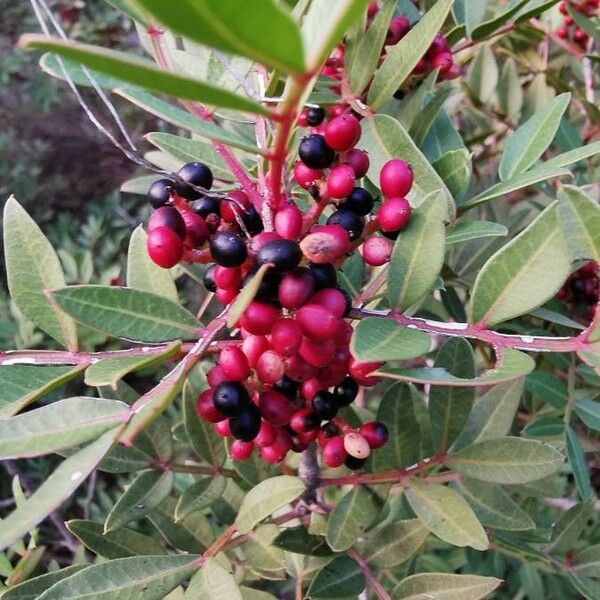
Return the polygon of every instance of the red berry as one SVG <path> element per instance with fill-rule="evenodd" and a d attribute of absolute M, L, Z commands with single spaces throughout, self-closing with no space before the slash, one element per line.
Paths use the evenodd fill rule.
<path fill-rule="evenodd" d="M 275 426 L 280 427 L 287 424 L 295 410 L 293 404 L 282 394 L 274 390 L 270 390 L 260 394 L 258 405 L 264 419 Z"/>
<path fill-rule="evenodd" d="M 386 37 L 385 42 L 386 45 L 395 45 L 407 34 L 410 29 L 410 23 L 405 16 L 400 15 L 393 18 L 390 23 Z"/>
<path fill-rule="evenodd" d="M 334 288 L 326 288 L 316 293 L 311 299 L 311 304 L 317 304 L 325 307 L 336 316 L 341 318 L 345 316 L 348 310 L 347 299 L 345 295 L 341 290 Z"/>
<path fill-rule="evenodd" d="M 353 114 L 344 114 L 334 118 L 326 124 L 325 135 L 325 141 L 329 147 L 337 151 L 343 152 L 349 150 L 354 147 L 359 140 L 361 135 L 361 126 L 359 121 Z"/>
<path fill-rule="evenodd" d="M 329 197 L 339 199 L 346 197 L 352 192 L 355 184 L 355 174 L 353 168 L 348 165 L 342 165 L 332 168 L 328 176 L 326 186 L 327 193 Z"/>
<path fill-rule="evenodd" d="M 297 321 L 304 334 L 314 340 L 327 340 L 332 338 L 337 331 L 340 325 L 340 317 L 335 315 L 328 307 L 321 305 L 311 303 L 300 308 L 296 316 Z"/>
<path fill-rule="evenodd" d="M 193 248 L 201 248 L 208 239 L 210 234 L 205 221 L 200 215 L 188 210 L 189 211 L 183 211 L 182 216 L 186 227 L 185 244 Z"/>
<path fill-rule="evenodd" d="M 185 237 L 186 229 L 185 221 L 177 209 L 170 206 L 164 206 L 155 210 L 150 217 L 148 223 L 148 230 L 149 232 L 160 227 L 166 227 L 174 232 L 182 239 Z"/>
<path fill-rule="evenodd" d="M 349 107 L 345 104 L 339 104 L 332 106 L 330 109 L 330 116 L 332 119 L 346 113 Z"/>
<path fill-rule="evenodd" d="M 322 458 L 325 465 L 331 468 L 336 468 L 343 465 L 347 457 L 347 453 L 344 447 L 344 440 L 339 435 L 328 440 L 323 447 Z"/>
<path fill-rule="evenodd" d="M 227 380 L 242 381 L 246 380 L 249 377 L 250 371 L 248 360 L 246 356 L 240 347 L 232 345 L 227 347 L 222 350 L 219 356 L 219 364 Z"/>
<path fill-rule="evenodd" d="M 213 401 L 213 394 L 212 390 L 206 390 L 200 394 L 196 402 L 196 411 L 201 418 L 211 423 L 217 423 L 226 419 L 226 416 L 219 412 L 216 408 Z"/>
<path fill-rule="evenodd" d="M 300 113 L 297 119 L 297 125 L 301 127 L 306 127 L 308 124 L 308 117 L 307 110 L 303 109 Z"/>
<path fill-rule="evenodd" d="M 252 453 L 254 449 L 254 442 L 245 442 L 241 440 L 236 439 L 232 442 L 230 451 L 232 459 L 238 461 L 243 461 L 249 458 Z"/>
<path fill-rule="evenodd" d="M 422 74 L 426 72 L 428 67 L 428 63 L 426 59 L 422 57 L 414 68 L 412 72 L 413 74 L 418 75 Z"/>
<path fill-rule="evenodd" d="M 171 268 L 178 264 L 181 259 L 183 252 L 183 244 L 182 240 L 174 230 L 164 226 L 161 226 L 149 231 L 147 239 L 147 250 L 150 257 L 154 263 L 163 268 Z"/>
<path fill-rule="evenodd" d="M 443 52 L 450 52 L 450 48 L 448 43 L 442 33 L 438 33 L 426 53 L 426 57 L 431 59 Z"/>
<path fill-rule="evenodd" d="M 313 293 L 315 286 L 315 281 L 309 270 L 305 268 L 299 268 L 284 275 L 279 286 L 278 297 L 282 306 L 290 310 L 296 310 L 306 303 Z"/>
<path fill-rule="evenodd" d="M 262 302 L 254 301 L 245 310 L 240 320 L 241 326 L 250 333 L 257 335 L 269 334 L 274 324 L 279 317 L 279 312 L 274 306 Z"/>
<path fill-rule="evenodd" d="M 567 15 L 568 13 L 568 8 L 567 3 L 566 1 L 562 1 L 559 6 L 559 10 L 563 15 Z"/>
<path fill-rule="evenodd" d="M 448 70 L 444 72 L 440 72 L 437 79 L 446 80 L 451 80 L 456 79 L 463 74 L 463 70 L 459 64 L 453 63 Z"/>
<path fill-rule="evenodd" d="M 379 9 L 378 5 L 376 1 L 372 1 L 368 3 L 367 12 L 367 16 L 368 18 L 372 18 L 376 15 L 379 10 Z"/>
<path fill-rule="evenodd" d="M 308 363 L 299 354 L 295 354 L 292 356 L 287 358 L 285 362 L 286 366 L 286 373 L 288 377 L 294 381 L 301 382 L 308 380 L 317 376 L 318 372 L 316 368 Z"/>
<path fill-rule="evenodd" d="M 227 223 L 236 223 L 236 215 L 240 218 L 243 213 L 249 208 L 251 204 L 246 193 L 241 190 L 235 190 L 228 192 L 228 197 L 223 199 L 220 203 L 219 212 L 222 219 Z"/>
<path fill-rule="evenodd" d="M 298 238 L 302 230 L 303 220 L 302 213 L 295 204 L 290 204 L 276 212 L 274 219 L 275 232 L 283 238 L 289 240 L 294 240 Z"/>
<path fill-rule="evenodd" d="M 303 433 L 317 429 L 320 424 L 320 419 L 313 412 L 310 408 L 306 407 L 294 412 L 290 419 L 289 425 L 291 429 L 297 433 Z"/>
<path fill-rule="evenodd" d="M 413 183 L 413 171 L 409 164 L 402 160 L 398 159 L 392 159 L 384 165 L 380 173 L 380 187 L 383 194 L 386 198 L 393 197 L 404 197 L 410 190 Z"/>
<path fill-rule="evenodd" d="M 364 177 L 368 171 L 369 167 L 369 158 L 366 151 L 358 149 L 351 149 L 346 155 L 344 159 L 344 163 L 352 167 L 356 178 Z"/>
<path fill-rule="evenodd" d="M 239 290 L 241 279 L 241 271 L 240 267 L 224 267 L 217 265 L 214 272 L 214 279 L 215 283 L 218 288 Z"/>
<path fill-rule="evenodd" d="M 309 364 L 315 367 L 321 368 L 326 366 L 331 363 L 335 356 L 335 343 L 330 339 L 319 341 L 304 337 L 301 345 L 299 351 L 300 356 Z"/>
<path fill-rule="evenodd" d="M 302 394 L 305 400 L 309 402 L 311 401 L 315 394 L 324 388 L 319 379 L 315 378 L 311 378 L 303 382 L 301 388 Z"/>
<path fill-rule="evenodd" d="M 268 350 L 261 355 L 257 362 L 256 371 L 259 380 L 264 383 L 273 384 L 280 380 L 285 375 L 285 365 L 282 356 L 273 350 Z"/>
<path fill-rule="evenodd" d="M 298 323 L 294 320 L 289 318 L 279 319 L 274 325 L 270 337 L 271 345 L 275 351 L 284 356 L 289 356 L 293 354 L 299 349 L 302 339 L 302 329 Z"/>
<path fill-rule="evenodd" d="M 274 426 L 267 421 L 263 420 L 260 427 L 259 432 L 257 436 L 254 441 L 257 446 L 261 448 L 269 446 L 275 442 L 277 436 L 277 432 Z"/>
<path fill-rule="evenodd" d="M 378 421 L 372 421 L 362 425 L 359 429 L 359 433 L 366 439 L 371 449 L 377 449 L 385 445 L 389 437 L 389 432 L 386 426 L 382 423 Z"/>
<path fill-rule="evenodd" d="M 358 384 L 369 388 L 379 382 L 380 378 L 375 376 L 369 375 L 374 371 L 380 368 L 385 363 L 379 362 L 360 362 L 351 357 L 349 364 L 349 372 L 353 379 L 355 379 Z"/>
<path fill-rule="evenodd" d="M 453 62 L 453 55 L 449 52 L 441 52 L 433 58 L 431 62 L 432 68 L 439 68 L 440 73 L 445 73 L 449 71 L 452 66 Z"/>
<path fill-rule="evenodd" d="M 228 289 L 224 288 L 220 288 L 216 291 L 215 295 L 217 299 L 221 304 L 225 305 L 229 305 L 236 297 L 238 293 L 238 290 L 233 288 Z"/>
<path fill-rule="evenodd" d="M 318 180 L 323 178 L 323 171 L 319 169 L 313 169 L 305 165 L 299 160 L 294 166 L 294 178 L 300 187 L 307 189 Z"/>
<path fill-rule="evenodd" d="M 579 28 L 576 28 L 573 34 L 573 40 L 578 43 L 581 44 L 588 42 L 589 36 L 586 32 Z"/>
<path fill-rule="evenodd" d="M 399 197 L 387 199 L 381 206 L 378 215 L 379 225 L 381 230 L 387 232 L 395 232 L 405 227 L 409 220 L 411 215 L 411 207 L 409 203 L 405 198 Z"/>
<path fill-rule="evenodd" d="M 348 233 L 344 228 L 336 224 L 316 227 L 304 238 L 300 244 L 301 249 L 305 257 L 312 263 L 320 264 L 334 262 L 346 254 L 350 248 L 350 241 Z"/>
<path fill-rule="evenodd" d="M 231 437 L 231 432 L 230 428 L 229 419 L 225 419 L 225 420 L 218 422 L 214 424 L 214 429 L 217 434 L 222 437 Z"/>
<path fill-rule="evenodd" d="M 207 381 L 209 385 L 213 388 L 217 387 L 221 383 L 227 379 L 221 367 L 217 365 L 210 369 L 207 373 Z"/>
<path fill-rule="evenodd" d="M 366 263 L 372 266 L 381 266 L 389 261 L 393 250 L 393 243 L 388 239 L 384 237 L 376 237 L 374 236 L 367 239 L 364 243 L 362 249 L 363 258 Z"/>

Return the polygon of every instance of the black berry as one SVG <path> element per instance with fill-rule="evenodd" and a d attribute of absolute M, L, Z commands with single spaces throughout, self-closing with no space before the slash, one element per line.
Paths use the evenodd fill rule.
<path fill-rule="evenodd" d="M 281 272 L 288 271 L 296 267 L 299 263 L 302 257 L 302 252 L 298 243 L 294 241 L 282 239 L 268 242 L 261 247 L 257 254 L 257 263 L 260 265 L 272 263 L 274 270 Z"/>
<path fill-rule="evenodd" d="M 252 236 L 256 235 L 264 230 L 264 225 L 261 217 L 257 210 L 253 206 L 249 206 L 243 213 L 241 218 L 244 225 L 250 235 Z"/>
<path fill-rule="evenodd" d="M 338 407 L 333 395 L 333 394 L 325 390 L 321 390 L 312 398 L 312 407 L 317 416 L 324 420 L 329 420 L 335 417 L 337 413 Z"/>
<path fill-rule="evenodd" d="M 232 381 L 224 381 L 217 386 L 214 391 L 213 400 L 215 407 L 220 413 L 228 417 L 234 417 L 242 413 L 250 404 L 250 398 L 246 389 L 241 383 Z"/>
<path fill-rule="evenodd" d="M 360 470 L 365 465 L 367 458 L 358 458 L 348 455 L 344 463 L 346 467 L 352 470 Z"/>
<path fill-rule="evenodd" d="M 205 269 L 203 276 L 203 282 L 206 289 L 211 292 L 215 293 L 217 290 L 217 286 L 215 280 L 215 271 L 217 266 L 216 264 L 212 264 Z"/>
<path fill-rule="evenodd" d="M 359 238 L 362 233 L 364 226 L 364 220 L 354 212 L 347 210 L 338 210 L 331 214 L 326 223 L 331 226 L 335 224 L 339 225 L 348 232 L 350 241 L 354 241 Z"/>
<path fill-rule="evenodd" d="M 174 182 L 168 179 L 160 179 L 152 183 L 148 191 L 148 198 L 153 208 L 158 208 L 167 204 L 174 189 Z"/>
<path fill-rule="evenodd" d="M 176 187 L 178 194 L 189 200 L 194 200 L 200 197 L 201 193 L 192 188 L 188 183 L 208 190 L 212 187 L 213 179 L 213 175 L 211 170 L 204 164 L 196 162 L 191 162 L 184 165 L 177 173 L 184 182 L 177 182 Z"/>
<path fill-rule="evenodd" d="M 351 377 L 348 376 L 343 379 L 343 381 L 334 388 L 333 394 L 338 407 L 343 407 L 352 403 L 355 399 L 358 393 L 359 389 L 358 383 Z"/>
<path fill-rule="evenodd" d="M 335 267 L 330 263 L 324 263 L 320 264 L 310 263 L 309 268 L 310 272 L 314 278 L 316 291 L 327 288 L 332 288 L 337 286 L 337 277 Z"/>
<path fill-rule="evenodd" d="M 247 259 L 247 248 L 245 242 L 239 235 L 229 232 L 216 232 L 211 238 L 209 244 L 212 257 L 217 264 L 226 267 L 233 267 L 241 265 Z"/>
<path fill-rule="evenodd" d="M 244 410 L 234 417 L 230 418 L 229 423 L 230 430 L 233 437 L 239 440 L 247 442 L 253 441 L 258 435 L 261 425 L 261 416 L 259 411 L 255 405 L 250 403 Z"/>
<path fill-rule="evenodd" d="M 315 127 L 319 125 L 324 121 L 325 117 L 325 110 L 320 107 L 312 107 L 307 110 L 306 116 L 308 125 Z"/>
<path fill-rule="evenodd" d="M 326 144 L 324 136 L 317 134 L 313 134 L 303 138 L 300 143 L 298 152 L 301 160 L 307 166 L 314 169 L 321 169 L 330 167 L 335 158 L 335 152 Z"/>
<path fill-rule="evenodd" d="M 219 215 L 220 211 L 220 198 L 214 196 L 206 195 L 198 199 L 194 204 L 194 209 L 196 213 L 204 218 L 211 214 Z"/>
<path fill-rule="evenodd" d="M 360 216 L 365 216 L 371 212 L 374 206 L 375 200 L 368 190 L 360 187 L 355 187 L 349 196 L 338 203 L 338 208 L 352 212 Z"/>

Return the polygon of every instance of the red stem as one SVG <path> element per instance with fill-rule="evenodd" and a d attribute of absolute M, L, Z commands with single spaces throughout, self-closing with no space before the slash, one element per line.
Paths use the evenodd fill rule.
<path fill-rule="evenodd" d="M 349 557 L 353 559 L 357 562 L 362 573 L 367 583 L 375 593 L 379 600 L 392 600 L 392 598 L 387 591 L 375 576 L 368 565 L 366 561 L 354 548 L 350 548 L 347 552 Z"/>

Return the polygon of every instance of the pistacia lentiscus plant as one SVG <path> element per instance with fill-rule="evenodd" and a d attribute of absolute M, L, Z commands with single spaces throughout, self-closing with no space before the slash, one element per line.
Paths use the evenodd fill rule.
<path fill-rule="evenodd" d="M 6 578 L 3 599 L 359 599 L 600 598 L 600 533 L 595 496 L 600 423 L 600 313 L 597 309 L 600 250 L 598 167 L 600 116 L 596 102 L 598 2 L 409 0 L 109 0 L 134 23 L 148 59 L 68 40 L 44 1 L 31 0 L 44 33 L 23 35 L 20 47 L 44 51 L 41 68 L 71 85 L 92 122 L 146 172 L 123 185 L 122 192 L 147 195 L 153 214 L 131 234 L 126 286 L 66 285 L 55 250 L 13 197 L 4 206 L 4 241 L 9 290 L 17 308 L 54 342 L 57 348 L 0 354 L 0 458 L 14 460 L 54 454 L 65 458 L 35 491 L 23 495 L 15 485 L 16 505 L 0 522 L 1 567 Z M 93 472 L 117 498 L 93 519 L 73 518 L 65 526 L 89 551 L 70 566 L 42 568 L 44 538 L 37 526 L 48 516 L 82 517 L 65 502 Z M 125 130 L 109 97 L 111 92 L 159 118 L 163 129 L 144 136 L 152 149 L 142 155 Z M 67 383 L 83 395 L 50 402 L 37 401 Z M 88 341 L 92 331 L 106 336 L 100 349 Z"/>

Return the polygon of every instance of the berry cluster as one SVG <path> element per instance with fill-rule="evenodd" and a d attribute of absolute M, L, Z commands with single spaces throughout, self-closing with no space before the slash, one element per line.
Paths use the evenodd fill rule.
<path fill-rule="evenodd" d="M 592 261 L 584 265 L 569 277 L 557 295 L 558 299 L 564 302 L 567 306 L 571 316 L 584 324 L 588 324 L 593 319 L 595 308 L 600 298 L 600 270 L 599 266 L 596 262 Z"/>
<path fill-rule="evenodd" d="M 576 25 L 573 18 L 569 13 L 568 8 L 570 6 L 575 10 L 591 18 L 596 15 L 600 6 L 600 0 L 564 0 L 559 4 L 559 9 L 562 15 L 564 15 L 563 24 L 556 32 L 560 38 L 570 40 L 584 49 L 586 48 L 589 37 L 588 33 Z"/>

